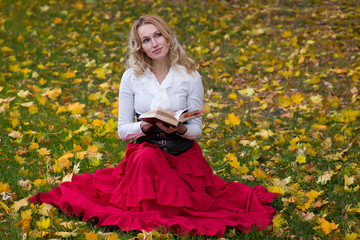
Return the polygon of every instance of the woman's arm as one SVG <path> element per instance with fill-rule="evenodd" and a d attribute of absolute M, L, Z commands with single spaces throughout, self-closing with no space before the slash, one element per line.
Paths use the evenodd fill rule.
<path fill-rule="evenodd" d="M 145 135 L 141 128 L 141 122 L 135 122 L 134 99 L 134 95 L 133 90 L 131 85 L 132 69 L 129 69 L 125 71 L 121 80 L 119 91 L 119 97 L 118 120 L 118 134 L 121 139 L 124 140 L 134 139 Z"/>
<path fill-rule="evenodd" d="M 197 72 L 195 72 L 193 77 L 190 80 L 188 92 L 187 105 L 190 108 L 187 110 L 191 111 L 196 110 L 203 109 L 204 90 L 202 80 L 200 74 Z M 202 117 L 198 117 L 190 120 L 185 123 L 187 124 L 184 124 L 187 129 L 185 133 L 181 136 L 188 139 L 194 140 L 200 137 L 202 132 Z"/>

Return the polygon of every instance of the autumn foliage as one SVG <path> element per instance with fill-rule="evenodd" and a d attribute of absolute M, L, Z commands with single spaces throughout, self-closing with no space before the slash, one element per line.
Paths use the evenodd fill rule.
<path fill-rule="evenodd" d="M 0 239 L 175 239 L 173 234 L 159 231 L 126 233 L 117 229 L 97 228 L 91 223 L 85 223 L 74 217 L 68 217 L 50 205 L 32 205 L 26 199 L 40 191 L 47 191 L 64 181 L 70 181 L 72 174 L 90 173 L 100 168 L 116 166 L 123 158 L 126 144 L 117 137 L 117 97 L 120 80 L 125 68 L 127 35 L 132 22 L 143 13 L 153 13 L 164 17 L 175 31 L 190 56 L 198 62 L 205 87 L 205 110 L 203 118 L 203 134 L 199 142 L 207 159 L 218 176 L 230 181 L 240 181 L 251 186 L 260 185 L 281 195 L 272 205 L 277 211 L 272 228 L 264 232 L 253 231 L 246 234 L 229 229 L 224 237 L 230 239 L 341 239 L 354 240 L 360 238 L 360 196 L 359 191 L 360 161 L 360 6 L 357 0 L 334 0 L 220 1 L 104 0 L 45 1 L 2 0 L 0 6 Z"/>

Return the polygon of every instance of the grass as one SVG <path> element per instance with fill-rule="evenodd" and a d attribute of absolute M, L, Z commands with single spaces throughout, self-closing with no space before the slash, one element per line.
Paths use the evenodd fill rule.
<path fill-rule="evenodd" d="M 116 132 L 118 87 L 125 68 L 127 35 L 133 20 L 144 13 L 159 14 L 167 20 L 191 57 L 198 62 L 205 88 L 205 110 L 203 135 L 198 141 L 207 159 L 217 175 L 228 181 L 239 181 L 252 186 L 261 185 L 282 195 L 271 204 L 277 211 L 272 231 L 241 233 L 228 229 L 224 237 L 230 239 L 359 239 L 359 197 L 360 107 L 359 91 L 360 87 L 359 24 L 360 6 L 358 1 L 303 0 L 245 1 L 117 1 L 113 0 L 55 1 L 0 1 L 0 151 L 0 192 L 9 192 L 14 195 L 0 206 L 0 239 L 61 238 L 55 233 L 75 231 L 71 239 L 89 239 L 92 231 L 100 238 L 107 239 L 99 232 L 114 232 L 119 239 L 133 239 L 139 232 L 123 232 L 117 229 L 95 227 L 93 223 L 84 223 L 75 217 L 69 217 L 55 209 L 51 210 L 51 224 L 42 237 L 38 224 L 44 217 L 39 212 L 38 206 L 24 206 L 15 212 L 11 205 L 40 191 L 48 191 L 58 184 L 79 162 L 79 173 L 93 172 L 97 169 L 116 166 L 124 156 L 126 142 L 120 141 Z M 74 154 L 85 151 L 84 159 L 76 155 L 60 166 L 55 165 L 59 158 L 69 152 Z M 216 239 L 216 237 L 200 236 L 183 238 L 173 235 L 176 239 Z M 241 167 L 237 167 L 228 160 L 233 155 Z M 20 185 L 20 180 L 29 180 L 29 185 Z M 60 224 L 72 222 L 72 228 Z M 25 217 L 30 209 L 31 219 Z M 99 155 L 89 157 L 91 151 Z M 49 151 L 42 155 L 41 149 Z"/>

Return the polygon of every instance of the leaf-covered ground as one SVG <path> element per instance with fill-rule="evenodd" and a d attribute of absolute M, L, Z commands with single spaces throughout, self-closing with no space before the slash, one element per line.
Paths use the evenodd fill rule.
<path fill-rule="evenodd" d="M 230 239 L 360 239 L 360 196 L 359 191 L 360 161 L 360 5 L 357 0 L 231 0 L 227 1 L 201 0 L 188 1 L 138 0 L 121 1 L 117 0 L 48 0 L 1 0 L 0 6 L 0 239 L 123 239 L 151 237 L 155 239 L 180 238 L 173 234 L 122 232 L 118 229 L 96 228 L 93 223 L 85 223 L 74 217 L 69 217 L 48 205 L 30 205 L 27 198 L 40 191 L 47 191 L 70 178 L 73 173 L 93 172 L 97 169 L 116 166 L 123 158 L 126 142 L 120 141 L 116 133 L 117 117 L 117 93 L 126 58 L 126 39 L 132 22 L 143 13 L 158 14 L 167 20 L 190 55 L 198 62 L 206 90 L 203 136 L 199 141 L 205 156 L 218 176 L 230 181 L 240 181 L 251 186 L 262 185 L 282 195 L 272 205 L 278 212 L 274 219 L 273 229 L 263 232 L 253 231 L 246 234 L 229 229 L 224 237 Z M 199 239 L 217 239 L 204 236 Z"/>

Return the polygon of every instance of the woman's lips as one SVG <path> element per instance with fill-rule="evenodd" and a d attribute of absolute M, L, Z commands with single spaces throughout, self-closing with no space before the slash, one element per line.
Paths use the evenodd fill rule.
<path fill-rule="evenodd" d="M 153 53 L 157 53 L 161 52 L 162 48 L 161 48 L 154 50 Z"/>

